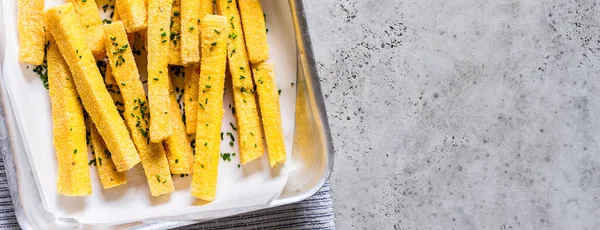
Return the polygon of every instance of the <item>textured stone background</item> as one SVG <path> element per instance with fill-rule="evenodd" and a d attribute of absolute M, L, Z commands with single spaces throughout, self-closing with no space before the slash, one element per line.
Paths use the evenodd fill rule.
<path fill-rule="evenodd" d="M 425 0 L 304 0 L 336 151 L 335 167 L 331 179 L 337 228 L 342 229 L 405 229 L 445 227 L 459 229 L 600 229 L 600 134 L 599 105 L 600 69 L 600 6 L 593 0 L 453 0 L 447 1 Z"/>

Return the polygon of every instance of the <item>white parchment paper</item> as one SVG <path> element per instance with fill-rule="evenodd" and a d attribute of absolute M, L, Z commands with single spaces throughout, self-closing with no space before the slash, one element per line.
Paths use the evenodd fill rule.
<path fill-rule="evenodd" d="M 267 205 L 271 201 L 278 197 L 287 180 L 288 165 L 276 170 L 269 169 L 266 153 L 261 159 L 238 169 L 239 155 L 232 157 L 231 162 L 220 161 L 217 195 L 215 202 L 206 203 L 196 199 L 190 195 L 191 175 L 183 178 L 174 174 L 175 190 L 172 194 L 152 198 L 140 164 L 128 172 L 128 184 L 116 188 L 103 190 L 94 167 L 90 167 L 92 179 L 93 192 L 91 196 L 83 197 L 67 197 L 59 195 L 56 190 L 57 170 L 56 155 L 52 142 L 52 130 L 51 107 L 48 92 L 43 86 L 38 76 L 31 70 L 36 67 L 18 63 L 17 1 L 5 1 L 3 11 L 5 25 L 6 55 L 3 65 L 3 72 L 10 100 L 18 121 L 19 131 L 24 140 L 25 147 L 34 172 L 32 176 L 39 186 L 44 208 L 54 214 L 56 218 L 71 218 L 83 224 L 102 224 L 123 223 L 143 220 L 216 218 L 229 215 L 237 212 Z M 269 30 L 268 37 L 270 48 L 270 61 L 275 64 L 278 86 L 282 90 L 280 100 L 285 141 L 289 160 L 293 142 L 296 90 L 293 84 L 296 80 L 296 47 L 292 21 L 288 2 L 280 0 L 262 0 Z M 229 123 L 237 124 L 228 106 L 233 104 L 231 90 L 226 90 L 224 103 L 225 115 L 222 127 L 222 132 L 232 132 L 238 142 L 237 133 L 232 130 Z M 221 145 L 221 152 L 239 153 L 238 144 L 231 148 L 227 136 Z M 63 4 L 64 0 L 46 0 L 46 9 L 52 6 Z M 107 3 L 113 5 L 113 0 L 97 0 L 99 7 Z"/>

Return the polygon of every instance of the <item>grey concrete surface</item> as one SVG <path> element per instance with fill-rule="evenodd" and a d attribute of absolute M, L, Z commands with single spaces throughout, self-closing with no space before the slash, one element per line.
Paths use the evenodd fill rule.
<path fill-rule="evenodd" d="M 600 100 L 600 6 L 593 0 L 454 0 L 446 1 L 424 0 L 304 0 L 336 151 L 336 163 L 330 180 L 333 193 L 337 229 L 600 229 Z"/>

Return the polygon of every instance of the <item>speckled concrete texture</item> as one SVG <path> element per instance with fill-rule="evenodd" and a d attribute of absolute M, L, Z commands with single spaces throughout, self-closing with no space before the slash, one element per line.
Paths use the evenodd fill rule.
<path fill-rule="evenodd" d="M 423 228 L 478 229 L 600 229 L 600 93 L 600 5 L 590 0 L 454 0 L 446 1 L 424 0 L 304 0 L 336 151 L 335 168 L 330 180 L 333 193 L 336 224 L 339 229 L 419 229 Z"/>

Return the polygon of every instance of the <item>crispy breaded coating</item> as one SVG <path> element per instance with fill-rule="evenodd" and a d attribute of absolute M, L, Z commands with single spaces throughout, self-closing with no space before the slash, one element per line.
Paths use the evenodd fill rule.
<path fill-rule="evenodd" d="M 128 34 L 131 33 L 143 30 L 147 28 L 147 10 L 145 5 L 144 0 L 116 0 L 115 11 L 118 11 L 118 14 L 116 13 L 122 21 Z"/>
<path fill-rule="evenodd" d="M 216 196 L 216 192 L 220 146 L 220 130 L 222 122 L 223 112 L 223 101 L 227 46 L 227 20 L 224 16 L 208 15 L 202 21 L 201 25 L 202 35 L 202 52 L 199 91 L 199 104 L 196 137 L 196 143 L 194 169 L 191 194 L 195 197 L 208 201 L 213 201 Z M 214 32 L 215 30 L 222 31 L 221 33 Z"/>
<path fill-rule="evenodd" d="M 43 63 L 44 53 L 44 45 L 46 41 L 43 16 L 44 8 L 44 0 L 18 0 L 18 22 L 19 44 L 19 61 L 27 64 L 40 65 Z"/>
<path fill-rule="evenodd" d="M 169 25 L 169 30 L 167 33 L 167 41 L 169 44 L 169 50 L 168 56 L 169 54 L 168 64 L 173 65 L 182 65 L 181 48 L 181 0 L 173 0 Z"/>
<path fill-rule="evenodd" d="M 199 63 L 199 21 L 200 23 L 199 13 L 200 5 L 199 0 L 181 0 L 181 53 L 182 65 L 187 66 Z"/>
<path fill-rule="evenodd" d="M 163 141 L 167 155 L 167 158 L 169 162 L 169 166 L 172 174 L 185 174 L 192 173 L 194 158 L 192 149 L 186 132 L 178 102 L 176 98 L 176 93 L 173 86 L 174 76 L 172 75 L 170 91 L 170 112 L 169 112 L 173 126 L 173 134 L 168 138 Z"/>
<path fill-rule="evenodd" d="M 104 189 L 116 187 L 127 183 L 126 172 L 118 172 L 112 160 L 110 151 L 106 147 L 102 138 L 98 132 L 94 124 L 88 118 L 88 126 L 90 130 L 90 137 L 95 159 L 94 163 L 95 163 L 98 176 Z"/>
<path fill-rule="evenodd" d="M 73 79 L 66 62 L 65 62 L 55 41 L 50 33 L 48 33 L 49 41 L 48 54 L 47 52 L 49 90 L 52 109 L 53 131 L 53 140 L 57 155 L 58 165 L 58 174 L 57 189 L 59 194 L 70 196 L 81 196 L 90 195 L 92 191 L 88 162 L 86 139 L 86 131 L 83 112 L 83 108 L 79 100 Z"/>
<path fill-rule="evenodd" d="M 91 50 L 96 60 L 100 60 L 105 58 L 104 40 L 104 36 L 102 27 L 102 23 L 98 9 L 98 7 L 95 0 L 88 0 L 84 1 L 80 0 L 67 0 L 74 5 L 76 11 L 79 16 L 82 25 L 86 34 L 85 38 L 88 42 L 88 46 Z"/>
<path fill-rule="evenodd" d="M 273 63 L 264 62 L 252 65 L 253 73 L 257 83 L 257 90 L 262 120 L 270 166 L 273 167 L 278 164 L 286 162 L 286 152 L 281 117 L 279 98 L 278 88 L 275 82 L 275 72 Z"/>
<path fill-rule="evenodd" d="M 267 60 L 269 57 L 269 49 L 267 41 L 266 20 L 259 0 L 238 0 L 242 21 L 246 44 L 248 52 L 248 56 L 251 63 L 256 63 Z"/>
<path fill-rule="evenodd" d="M 150 105 L 150 141 L 156 143 L 161 142 L 172 134 L 172 127 L 168 113 L 169 109 L 169 78 L 168 73 L 169 35 L 170 14 L 173 0 L 148 0 L 148 26 L 147 30 L 148 42 L 148 98 Z"/>

